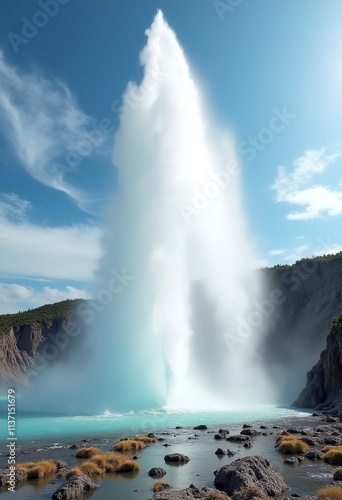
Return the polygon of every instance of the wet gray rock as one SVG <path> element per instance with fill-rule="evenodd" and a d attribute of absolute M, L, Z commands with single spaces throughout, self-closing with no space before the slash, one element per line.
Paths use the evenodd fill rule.
<path fill-rule="evenodd" d="M 333 480 L 336 481 L 342 481 L 342 469 L 336 469 L 333 475 Z"/>
<path fill-rule="evenodd" d="M 250 427 L 246 428 L 244 428 L 240 433 L 241 435 L 254 436 L 258 435 L 259 434 L 258 431 Z"/>
<path fill-rule="evenodd" d="M 299 461 L 297 457 L 289 457 L 284 460 L 284 463 L 290 465 L 298 465 Z"/>
<path fill-rule="evenodd" d="M 68 479 L 68 481 L 55 491 L 55 492 L 52 496 L 52 500 L 72 500 L 77 499 L 83 495 L 98 488 L 98 486 L 94 483 L 91 480 L 87 475 L 83 474 L 81 475 L 73 476 Z"/>
<path fill-rule="evenodd" d="M 206 430 L 209 428 L 206 425 L 202 424 L 197 426 L 196 426 L 192 429 L 197 430 Z"/>
<path fill-rule="evenodd" d="M 218 448 L 215 452 L 216 455 L 225 455 L 228 453 L 221 448 Z"/>
<path fill-rule="evenodd" d="M 318 460 L 322 459 L 322 453 L 318 451 L 313 450 L 308 452 L 305 455 L 306 458 L 310 460 Z"/>
<path fill-rule="evenodd" d="M 242 442 L 247 441 L 251 438 L 247 435 L 243 435 L 239 434 L 241 435 L 233 435 L 229 436 L 226 440 L 228 441 L 235 442 Z"/>
<path fill-rule="evenodd" d="M 253 456 L 240 459 L 222 467 L 217 474 L 214 480 L 214 484 L 216 488 L 230 495 L 236 490 L 250 486 L 256 486 L 262 490 L 266 495 L 275 496 L 282 494 L 287 488 L 283 478 L 280 473 L 276 471 L 268 460 L 259 456 Z"/>
<path fill-rule="evenodd" d="M 155 478 L 159 478 L 163 477 L 166 473 L 166 472 L 163 468 L 159 467 L 154 467 L 150 469 L 148 473 L 149 476 Z"/>
<path fill-rule="evenodd" d="M 182 454 L 176 453 L 173 454 L 165 455 L 164 460 L 168 463 L 185 463 L 189 462 L 190 458 Z"/>

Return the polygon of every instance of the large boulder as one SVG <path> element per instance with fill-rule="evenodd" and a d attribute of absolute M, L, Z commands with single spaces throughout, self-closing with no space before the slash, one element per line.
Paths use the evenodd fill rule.
<path fill-rule="evenodd" d="M 287 488 L 283 478 L 273 467 L 267 459 L 259 456 L 250 456 L 235 461 L 222 467 L 216 475 L 214 482 L 216 488 L 227 493 L 228 495 L 232 495 L 234 491 L 240 490 L 242 488 L 256 486 L 262 490 L 267 496 L 274 496 L 282 494 Z"/>
<path fill-rule="evenodd" d="M 190 487 L 182 490 L 173 491 L 169 492 L 164 492 L 166 491 L 155 493 L 152 500 L 198 500 L 196 499 L 211 500 L 213 499 L 218 500 L 227 500 L 230 498 L 224 493 L 222 493 L 214 489 L 205 487 L 201 489 L 196 488 L 194 485 L 190 485 Z"/>
<path fill-rule="evenodd" d="M 65 484 L 58 488 L 52 496 L 52 500 L 72 500 L 77 499 L 86 493 L 93 490 L 97 489 L 99 487 L 94 483 L 90 479 L 87 475 L 83 474 L 81 475 L 71 476 Z"/>

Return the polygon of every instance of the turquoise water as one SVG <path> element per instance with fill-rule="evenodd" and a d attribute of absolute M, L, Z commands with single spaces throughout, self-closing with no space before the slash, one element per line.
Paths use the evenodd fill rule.
<path fill-rule="evenodd" d="M 158 442 L 137 453 L 141 469 L 140 474 L 118 474 L 92 478 L 101 486 L 90 497 L 95 500 L 108 500 L 115 497 L 121 500 L 146 500 L 152 497 L 153 479 L 148 476 L 147 472 L 152 466 L 165 467 L 166 475 L 163 479 L 177 488 L 186 488 L 191 482 L 200 487 L 213 485 L 214 476 L 213 471 L 225 464 L 247 455 L 260 455 L 268 458 L 284 477 L 289 489 L 288 494 L 296 493 L 313 496 L 320 485 L 329 483 L 332 477 L 331 466 L 327 464 L 314 463 L 308 461 L 295 468 L 283 464 L 283 458 L 275 448 L 275 434 L 274 425 L 281 429 L 291 426 L 314 426 L 320 421 L 309 412 L 271 406 L 262 406 L 217 412 L 188 412 L 164 410 L 133 412 L 122 414 L 106 413 L 102 415 L 88 416 L 74 416 L 26 413 L 19 411 L 17 415 L 17 463 L 48 458 L 53 459 L 59 458 L 68 462 L 68 469 L 78 465 L 83 461 L 77 459 L 75 450 L 69 449 L 69 444 L 74 442 L 84 446 L 96 446 L 105 451 L 111 450 L 115 440 L 123 436 L 153 432 L 168 443 L 167 453 L 184 453 L 190 457 L 190 462 L 184 466 L 175 467 L 164 462 L 165 449 L 164 442 Z M 245 449 L 241 443 L 229 443 L 229 447 L 237 454 L 232 457 L 219 457 L 215 454 L 218 444 L 213 435 L 220 427 L 229 429 L 232 434 L 239 433 L 243 423 L 252 423 L 257 430 L 262 423 L 269 427 L 267 432 L 253 439 L 253 448 Z M 34 480 L 18 485 L 15 495 L 17 500 L 51 500 L 52 493 L 65 482 L 65 478 L 57 478 L 53 475 L 40 480 Z M 6 441 L 1 439 L 0 460 L 0 467 L 5 467 L 7 460 Z M 2 411 L 0 434 L 6 437 L 7 421 Z M 10 500 L 14 496 L 4 486 L 0 491 L 4 500 Z M 194 431 L 193 426 L 204 423 L 208 426 L 208 431 Z M 82 442 L 83 438 L 89 440 L 89 445 Z M 182 426 L 182 429 L 175 430 L 175 426 Z"/>
<path fill-rule="evenodd" d="M 186 412 L 166 410 L 146 411 L 122 413 L 114 413 L 106 412 L 102 415 L 87 416 L 81 415 L 76 416 L 64 415 L 27 413 L 18 411 L 16 415 L 16 435 L 20 449 L 34 442 L 41 443 L 69 441 L 89 437 L 113 437 L 123 433 L 137 434 L 160 430 L 173 428 L 178 425 L 186 427 L 204 423 L 209 426 L 216 425 L 228 425 L 258 421 L 263 422 L 274 421 L 296 417 L 305 417 L 309 413 L 296 411 L 292 409 L 271 406 L 256 407 L 217 412 Z M 0 432 L 2 436 L 7 436 L 7 420 L 5 412 L 1 412 L 0 425 Z"/>

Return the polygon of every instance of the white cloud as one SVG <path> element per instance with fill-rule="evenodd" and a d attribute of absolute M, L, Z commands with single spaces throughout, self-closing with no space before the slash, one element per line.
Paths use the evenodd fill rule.
<path fill-rule="evenodd" d="M 5 278 L 15 277 L 35 279 L 63 279 L 76 281 L 92 279 L 101 254 L 101 247 L 100 240 L 102 232 L 98 227 L 88 224 L 81 224 L 70 226 L 58 227 L 40 226 L 27 220 L 27 211 L 32 208 L 28 201 L 20 199 L 17 195 L 13 193 L 9 195 L 0 194 L 0 231 L 0 277 Z"/>
<path fill-rule="evenodd" d="M 277 256 L 282 255 L 287 251 L 284 249 L 273 249 L 275 250 L 270 250 L 268 253 L 269 256 Z"/>
<path fill-rule="evenodd" d="M 303 244 L 303 245 L 296 247 L 291 254 L 288 255 L 282 260 L 292 263 L 296 261 L 309 256 L 308 252 L 311 247 L 310 245 Z M 313 252 L 311 252 L 311 255 L 313 255 Z"/>
<path fill-rule="evenodd" d="M 312 183 L 314 177 L 325 173 L 329 167 L 342 157 L 342 152 L 340 150 L 333 154 L 326 154 L 325 149 L 308 151 L 302 156 L 296 159 L 293 164 L 292 171 L 289 173 L 285 167 L 279 167 L 276 179 L 272 187 L 275 192 L 275 198 L 276 202 L 284 202 L 302 207 L 300 211 L 288 213 L 286 217 L 290 220 L 305 220 L 314 219 L 325 215 L 330 216 L 342 215 L 342 191 L 333 187 L 322 185 L 316 185 Z"/>
<path fill-rule="evenodd" d="M 55 288 L 45 287 L 41 290 L 38 291 L 18 284 L 0 284 L 0 314 L 4 314 L 17 312 L 20 310 L 25 310 L 29 308 L 35 308 L 50 303 L 58 302 L 68 299 L 82 298 L 86 299 L 90 298 L 89 294 L 85 291 L 71 286 L 68 286 L 63 290 Z"/>
<path fill-rule="evenodd" d="M 23 168 L 36 180 L 45 185 L 63 192 L 72 198 L 80 208 L 91 213 L 96 212 L 101 201 L 74 187 L 65 180 L 67 173 L 75 169 L 82 158 L 82 153 L 87 156 L 97 151 L 103 147 L 104 136 L 98 133 L 94 134 L 95 126 L 94 120 L 83 112 L 78 106 L 68 87 L 60 81 L 46 78 L 37 72 L 25 73 L 7 64 L 0 50 L 0 121 L 1 131 L 13 146 L 13 151 L 17 156 Z"/>
<path fill-rule="evenodd" d="M 88 280 L 92 279 L 101 253 L 100 244 L 101 231 L 96 226 L 80 225 L 61 227 L 43 227 L 29 223 L 25 224 L 16 224 L 0 219 L 0 251 L 1 255 L 0 266 L 0 277 L 40 278 L 55 279 Z"/>
<path fill-rule="evenodd" d="M 4 218 L 18 222 L 23 222 L 26 220 L 27 212 L 31 210 L 32 206 L 30 202 L 26 200 L 21 199 L 14 193 L 0 193 L 0 217 Z"/>

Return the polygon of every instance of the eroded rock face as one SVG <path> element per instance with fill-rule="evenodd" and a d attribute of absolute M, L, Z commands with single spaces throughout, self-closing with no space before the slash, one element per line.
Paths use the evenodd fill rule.
<path fill-rule="evenodd" d="M 261 489 L 267 496 L 276 496 L 282 494 L 287 488 L 283 478 L 280 473 L 276 471 L 268 460 L 259 456 L 252 456 L 239 459 L 221 468 L 215 478 L 214 483 L 216 488 L 230 495 L 234 492 L 242 488 L 255 486 Z"/>
<path fill-rule="evenodd" d="M 307 382 L 306 386 L 300 394 L 298 398 L 293 404 L 293 406 L 300 407 L 314 408 L 328 411 L 342 418 L 342 326 L 333 326 L 327 338 L 327 344 L 325 349 L 321 354 L 318 362 L 307 375 Z"/>
<path fill-rule="evenodd" d="M 76 499 L 86 493 L 94 490 L 99 487 L 94 483 L 91 480 L 88 476 L 83 474 L 84 475 L 79 475 L 70 477 L 66 483 L 56 490 L 56 491 L 52 496 L 52 500 L 71 500 Z"/>

